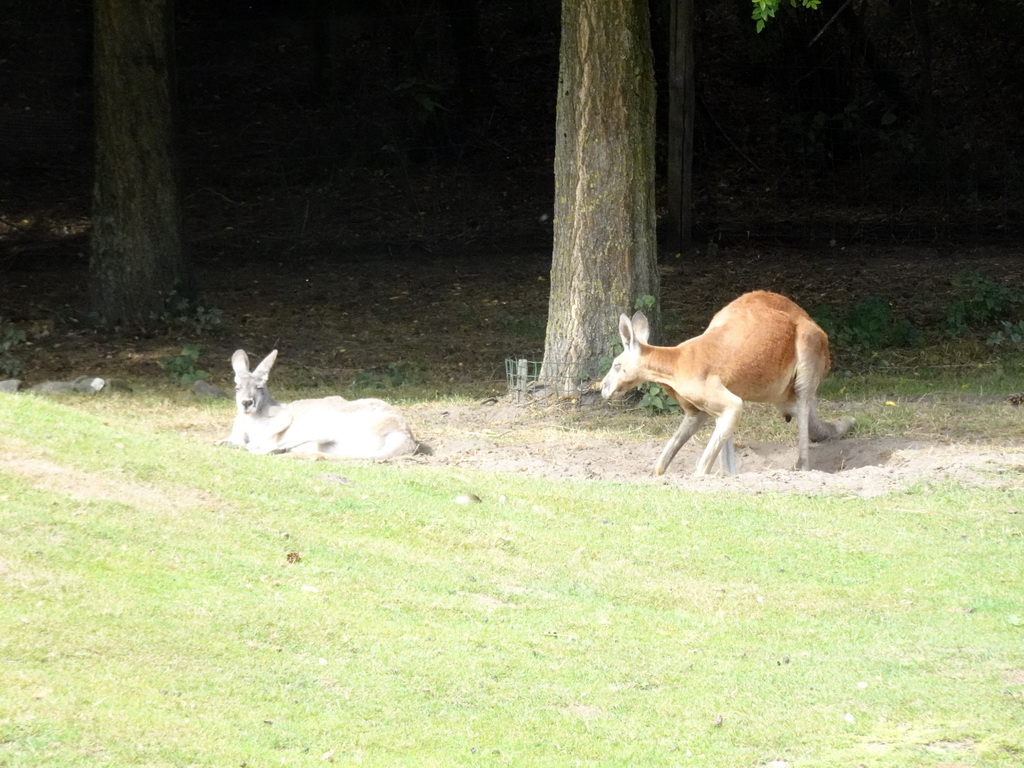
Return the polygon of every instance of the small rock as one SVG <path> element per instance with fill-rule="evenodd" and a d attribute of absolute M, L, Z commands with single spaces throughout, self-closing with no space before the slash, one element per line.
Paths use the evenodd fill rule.
<path fill-rule="evenodd" d="M 28 391 L 43 394 L 64 394 L 73 393 L 76 391 L 72 382 L 46 381 L 31 387 Z"/>
<path fill-rule="evenodd" d="M 479 503 L 482 501 L 480 497 L 474 494 L 468 493 L 464 493 L 455 497 L 454 501 L 458 504 L 466 504 Z"/>
<path fill-rule="evenodd" d="M 104 379 L 97 377 L 87 376 L 83 375 L 76 378 L 72 383 L 74 391 L 84 394 L 94 394 L 102 390 L 106 383 Z"/>
<path fill-rule="evenodd" d="M 190 389 L 193 395 L 204 398 L 213 399 L 228 399 L 229 397 L 223 390 L 201 379 L 194 381 Z"/>
<path fill-rule="evenodd" d="M 15 393 L 21 388 L 22 381 L 18 379 L 8 379 L 10 380 L 0 381 L 0 392 Z"/>

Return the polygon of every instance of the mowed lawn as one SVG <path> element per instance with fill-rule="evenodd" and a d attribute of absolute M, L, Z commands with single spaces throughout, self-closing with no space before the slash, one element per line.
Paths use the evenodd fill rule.
<path fill-rule="evenodd" d="M 0 767 L 52 766 L 764 766 L 1018 766 L 1024 764 L 1024 492 L 1011 486 L 964 490 L 943 480 L 877 499 L 776 495 L 688 494 L 664 486 L 565 482 L 410 465 L 341 464 L 252 455 L 203 443 L 152 424 L 133 409 L 92 411 L 27 395 L 0 397 Z M 467 492 L 482 501 L 456 503 Z"/>

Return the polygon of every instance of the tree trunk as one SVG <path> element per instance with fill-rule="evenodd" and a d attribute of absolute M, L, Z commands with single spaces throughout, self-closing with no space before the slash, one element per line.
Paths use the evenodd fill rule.
<path fill-rule="evenodd" d="M 159 326 L 169 296 L 176 291 L 189 293 L 191 287 L 182 245 L 179 185 L 175 141 L 175 87 L 173 41 L 173 0 L 94 0 L 95 160 L 90 272 L 92 306 L 101 323 L 143 329 Z"/>
<path fill-rule="evenodd" d="M 671 0 L 669 82 L 667 181 L 667 202 L 668 248 L 680 254 L 690 247 L 692 233 L 692 185 L 693 129 L 695 109 L 695 84 L 694 27 L 695 21 L 694 0 Z"/>
<path fill-rule="evenodd" d="M 541 382 L 560 394 L 577 394 L 581 382 L 602 375 L 601 359 L 610 355 L 617 340 L 617 315 L 632 312 L 638 300 L 649 295 L 655 302 L 648 312 L 655 331 L 659 328 L 654 191 L 654 120 L 655 92 L 646 0 L 563 0 L 559 87 L 556 120 L 554 242 L 548 317 Z"/>

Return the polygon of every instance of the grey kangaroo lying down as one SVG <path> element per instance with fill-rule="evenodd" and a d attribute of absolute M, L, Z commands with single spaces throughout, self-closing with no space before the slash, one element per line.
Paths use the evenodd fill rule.
<path fill-rule="evenodd" d="M 416 452 L 419 446 L 399 410 L 380 399 L 363 399 L 351 401 L 339 396 L 299 400 L 284 404 L 276 402 L 267 390 L 267 379 L 278 354 L 275 349 L 250 373 L 248 355 L 240 348 L 231 357 L 235 374 L 237 411 L 231 434 L 221 443 L 246 449 L 257 454 L 291 452 L 322 455 L 329 458 L 382 460 Z"/>

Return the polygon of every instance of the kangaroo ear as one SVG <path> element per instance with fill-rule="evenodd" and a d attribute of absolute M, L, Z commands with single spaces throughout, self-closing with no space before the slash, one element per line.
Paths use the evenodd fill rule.
<path fill-rule="evenodd" d="M 238 349 L 233 354 L 231 359 L 232 367 L 236 375 L 240 377 L 249 374 L 249 362 L 246 352 L 242 349 Z"/>
<path fill-rule="evenodd" d="M 629 349 L 633 341 L 633 331 L 631 322 L 628 316 L 624 314 L 621 314 L 619 320 L 618 328 L 624 349 Z"/>
<path fill-rule="evenodd" d="M 262 360 L 253 372 L 253 375 L 265 380 L 268 376 L 270 371 L 276 360 L 278 352 L 276 349 L 271 351 L 263 361 Z"/>
<path fill-rule="evenodd" d="M 633 333 L 637 341 L 644 344 L 648 343 L 650 331 L 649 322 L 645 315 L 641 311 L 637 311 L 633 316 L 632 321 L 632 325 Z"/>

